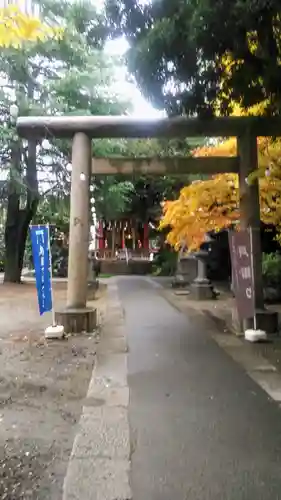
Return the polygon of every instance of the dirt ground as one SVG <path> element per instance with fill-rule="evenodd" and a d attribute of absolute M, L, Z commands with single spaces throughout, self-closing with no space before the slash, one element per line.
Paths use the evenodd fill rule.
<path fill-rule="evenodd" d="M 73 336 L 61 341 L 45 341 L 43 334 L 45 327 L 51 324 L 50 315 L 39 317 L 35 285 L 31 283 L 13 286 L 0 284 L 0 445 L 0 499 L 15 500 L 39 500 L 44 499 L 61 500 L 63 482 L 75 434 L 75 426 L 80 416 L 83 399 L 86 395 L 93 368 L 98 334 Z M 58 306 L 65 303 L 65 284 L 55 284 L 54 297 Z M 102 322 L 106 300 L 104 292 L 101 297 L 90 305 L 100 309 L 100 322 Z"/>

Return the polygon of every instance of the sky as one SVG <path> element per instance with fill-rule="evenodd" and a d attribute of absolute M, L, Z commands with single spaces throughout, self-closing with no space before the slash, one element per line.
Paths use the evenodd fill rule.
<path fill-rule="evenodd" d="M 116 87 L 117 92 L 124 95 L 127 98 L 131 99 L 134 108 L 131 114 L 134 116 L 142 118 L 155 118 L 163 116 L 163 112 L 154 109 L 143 97 L 137 86 L 127 82 L 126 79 L 126 69 L 124 66 L 124 72 L 118 72 L 119 83 Z M 128 47 L 128 42 L 123 38 L 122 38 L 108 42 L 106 46 L 106 50 L 113 55 L 124 55 Z M 26 9 L 31 9 L 32 0 L 0 0 L 0 7 L 7 2 L 18 4 Z M 104 0 L 91 0 L 98 7 L 102 8 L 104 4 Z"/>
<path fill-rule="evenodd" d="M 151 119 L 165 116 L 163 112 L 155 109 L 145 100 L 137 86 L 133 84 L 128 82 L 126 78 L 126 66 L 123 71 L 118 70 L 118 82 L 116 86 L 116 93 L 123 95 L 127 99 L 129 98 L 133 104 L 133 110 L 131 115 L 141 119 Z M 108 42 L 105 49 L 109 54 L 122 56 L 128 48 L 128 42 L 123 38 L 119 38 L 121 39 Z M 7 174 L 8 173 L 0 170 L 0 181 L 6 179 Z"/>
<path fill-rule="evenodd" d="M 166 116 L 162 111 L 157 110 L 151 106 L 149 102 L 146 101 L 137 87 L 137 86 L 127 82 L 126 79 L 126 68 L 124 68 L 124 74 L 119 74 L 119 83 L 117 86 L 117 91 L 124 94 L 128 99 L 128 97 L 132 100 L 133 106 L 133 111 L 130 115 L 144 119 L 145 118 L 150 119 Z M 113 41 L 107 42 L 105 50 L 112 54 L 121 56 L 125 54 L 125 53 L 128 48 L 128 43 L 124 37 L 119 39 L 114 39 Z M 102 9 L 104 4 L 104 0 L 91 0 L 94 4 Z M 148 0 L 142 0 L 144 3 Z"/>
<path fill-rule="evenodd" d="M 145 100 L 137 86 L 133 84 L 126 81 L 126 69 L 124 66 L 124 72 L 118 72 L 118 79 L 119 81 L 116 87 L 117 92 L 132 100 L 133 106 L 133 111 L 130 115 L 141 118 L 155 118 L 160 117 L 164 115 L 163 111 L 159 111 L 152 107 L 150 103 Z M 120 38 L 120 39 L 107 42 L 105 49 L 109 54 L 123 56 L 128 48 L 128 43 L 124 38 Z"/>

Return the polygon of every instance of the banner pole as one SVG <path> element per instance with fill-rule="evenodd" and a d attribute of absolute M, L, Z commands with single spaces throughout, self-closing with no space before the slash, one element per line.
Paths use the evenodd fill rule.
<path fill-rule="evenodd" d="M 254 269 L 254 265 L 253 250 L 254 252 L 253 245 L 253 228 L 251 227 L 249 228 L 250 236 L 250 240 L 251 258 L 252 278 L 252 283 L 254 299 L 254 313 L 253 322 L 254 330 L 257 330 L 256 311 L 255 308 L 255 292 Z"/>
<path fill-rule="evenodd" d="M 49 257 L 50 277 L 51 296 L 52 300 L 52 326 L 54 327 L 56 326 L 55 315 L 54 301 L 53 294 L 53 282 L 52 263 L 51 245 L 50 242 L 50 228 L 49 224 L 47 224 L 48 236 L 48 247 Z"/>
<path fill-rule="evenodd" d="M 125 247 L 126 262 L 128 266 L 129 261 L 128 254 L 128 252 L 127 247 Z"/>

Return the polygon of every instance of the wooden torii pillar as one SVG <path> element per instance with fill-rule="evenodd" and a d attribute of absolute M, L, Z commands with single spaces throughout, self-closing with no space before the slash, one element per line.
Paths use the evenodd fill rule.
<path fill-rule="evenodd" d="M 73 139 L 72 148 L 72 163 L 71 186 L 69 241 L 68 279 L 67 298 L 67 308 L 76 309 L 85 307 L 87 298 L 87 287 L 88 267 L 87 263 L 88 257 L 89 235 L 90 224 L 89 217 L 89 193 L 91 162 L 91 139 L 83 133 L 76 133 Z"/>
<path fill-rule="evenodd" d="M 241 229 L 252 229 L 254 254 L 254 267 L 253 265 L 255 288 L 255 302 L 256 309 L 264 309 L 262 274 L 262 254 L 260 232 L 260 213 L 259 190 L 258 180 L 256 179 L 251 182 L 248 181 L 249 175 L 258 168 L 257 138 L 250 134 L 245 134 L 237 138 L 237 142 L 239 162 L 239 177 L 240 211 L 240 221 Z"/>
<path fill-rule="evenodd" d="M 126 116 L 69 116 L 43 117 L 20 117 L 17 121 L 17 129 L 20 136 L 27 138 L 31 137 L 42 138 L 64 137 L 73 139 L 73 166 L 71 190 L 69 268 L 66 309 L 60 314 L 68 331 L 92 330 L 95 319 L 95 312 L 87 308 L 87 281 L 89 218 L 89 180 L 91 164 L 90 154 L 91 146 L 91 138 L 101 138 L 196 137 L 200 136 L 215 137 L 238 137 L 241 210 L 241 224 L 243 228 L 253 228 L 254 244 L 253 266 L 255 279 L 254 288 L 258 325 L 265 319 L 267 325 L 272 313 L 264 309 L 262 282 L 259 200 L 258 183 L 248 184 L 246 180 L 251 172 L 257 168 L 257 136 L 281 136 L 281 120 L 278 116 L 273 118 L 257 117 L 222 117 L 205 120 L 183 117 L 148 120 L 140 120 Z M 193 158 L 174 159 L 174 173 L 204 173 L 227 172 L 231 164 L 237 163 L 237 158 Z M 167 171 L 160 162 L 152 168 L 151 158 L 146 163 L 139 166 L 140 173 L 152 173 L 160 175 Z M 132 167 L 123 160 L 122 174 L 129 173 Z"/>
<path fill-rule="evenodd" d="M 78 333 L 84 331 L 89 332 L 93 331 L 97 323 L 96 309 L 87 308 L 88 282 L 89 260 L 88 262 L 89 246 L 90 222 L 90 188 L 91 166 L 91 138 L 86 134 L 82 132 L 78 132 L 73 136 L 72 147 L 72 161 L 71 184 L 70 209 L 69 240 L 68 277 L 66 309 L 56 311 L 56 319 L 58 323 L 63 325 L 66 333 Z"/>
<path fill-rule="evenodd" d="M 275 333 L 278 329 L 278 316 L 277 312 L 266 309 L 264 303 L 262 268 L 262 258 L 260 209 L 259 190 L 259 184 L 257 178 L 249 183 L 248 179 L 250 174 L 258 169 L 258 155 L 257 136 L 246 130 L 243 135 L 237 136 L 237 143 L 239 163 L 240 218 L 240 225 L 243 230 L 249 229 L 252 231 L 253 261 L 254 297 L 256 323 L 257 327 L 268 333 Z M 244 331 L 248 328 L 253 328 L 253 320 L 244 320 L 244 327 L 242 327 L 242 323 L 234 311 L 233 321 L 237 329 Z"/>

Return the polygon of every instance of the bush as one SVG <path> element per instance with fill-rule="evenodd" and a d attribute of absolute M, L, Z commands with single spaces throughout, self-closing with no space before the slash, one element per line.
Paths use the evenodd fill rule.
<path fill-rule="evenodd" d="M 262 269 L 263 273 L 263 277 L 264 287 L 268 287 L 272 288 L 281 289 L 281 254 L 277 253 L 271 253 L 269 254 L 263 254 Z"/>
<path fill-rule="evenodd" d="M 175 274 L 177 266 L 178 254 L 168 246 L 166 246 L 158 251 L 156 254 L 153 261 L 153 268 L 156 275 L 163 276 L 172 276 Z"/>
<path fill-rule="evenodd" d="M 54 277 L 67 277 L 68 259 L 68 241 L 65 241 L 65 236 L 55 228 L 52 225 L 50 228 L 50 238 L 52 257 L 52 271 Z M 32 270 L 34 269 L 34 265 L 33 260 L 31 239 L 29 234 L 27 239 L 25 252 L 24 265 L 25 266 Z"/>

